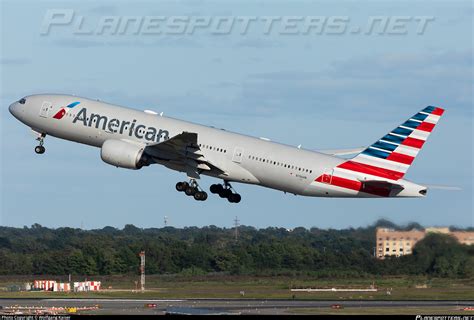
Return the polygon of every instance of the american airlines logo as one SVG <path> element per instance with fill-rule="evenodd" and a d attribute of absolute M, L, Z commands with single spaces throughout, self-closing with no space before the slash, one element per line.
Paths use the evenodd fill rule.
<path fill-rule="evenodd" d="M 139 139 L 145 139 L 143 140 L 158 142 L 169 139 L 169 131 L 158 129 L 152 126 L 148 126 L 138 123 L 136 119 L 132 121 L 126 121 L 115 118 L 110 119 L 106 116 L 98 114 L 92 113 L 88 116 L 87 112 L 87 108 L 82 108 L 75 117 L 72 122 L 75 123 L 79 122 L 88 127 L 95 127 L 109 133 L 125 134 L 131 137 L 133 136 Z"/>
<path fill-rule="evenodd" d="M 71 103 L 65 107 L 61 108 L 53 117 L 54 119 L 58 119 L 58 120 L 63 118 L 66 113 L 67 113 L 69 109 L 71 109 L 77 105 L 81 103 L 79 102 L 73 102 Z"/>

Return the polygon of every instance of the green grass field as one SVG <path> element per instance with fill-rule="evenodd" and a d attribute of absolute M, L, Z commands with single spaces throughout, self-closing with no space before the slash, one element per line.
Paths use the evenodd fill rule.
<path fill-rule="evenodd" d="M 466 300 L 474 300 L 474 279 L 430 279 L 423 277 L 393 277 L 341 279 L 317 279 L 306 277 L 263 277 L 218 275 L 198 276 L 165 276 L 151 275 L 146 277 L 146 293 L 134 292 L 138 276 L 112 276 L 88 277 L 89 280 L 101 280 L 103 290 L 101 292 L 75 293 L 45 292 L 7 292 L 9 286 L 39 279 L 65 280 L 65 278 L 51 277 L 23 277 L 4 276 L 0 277 L 0 298 L 45 298 L 49 297 L 62 298 L 141 298 L 145 299 L 176 298 L 240 298 L 283 299 L 350 300 Z M 380 291 L 365 293 L 344 292 L 292 293 L 289 288 L 368 288 L 373 282 Z M 72 281 L 83 281 L 84 277 L 73 276 Z"/>

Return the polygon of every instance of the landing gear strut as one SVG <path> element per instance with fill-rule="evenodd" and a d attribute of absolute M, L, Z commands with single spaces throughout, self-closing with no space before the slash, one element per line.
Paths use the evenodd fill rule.
<path fill-rule="evenodd" d="M 45 134 L 42 134 L 36 139 L 39 143 L 39 145 L 35 147 L 35 152 L 38 154 L 43 154 L 45 151 L 45 147 L 43 146 L 44 142 Z"/>
<path fill-rule="evenodd" d="M 206 192 L 201 189 L 195 179 L 191 179 L 189 183 L 187 182 L 178 182 L 176 185 L 176 190 L 180 192 L 184 192 L 187 196 L 193 196 L 195 200 L 200 201 L 205 201 L 208 197 Z"/>
<path fill-rule="evenodd" d="M 229 202 L 234 203 L 238 203 L 242 200 L 240 194 L 236 193 L 234 189 L 232 187 L 229 182 L 225 181 L 224 180 L 224 184 L 214 184 L 210 186 L 210 189 L 211 193 L 217 194 L 222 198 L 227 198 Z"/>

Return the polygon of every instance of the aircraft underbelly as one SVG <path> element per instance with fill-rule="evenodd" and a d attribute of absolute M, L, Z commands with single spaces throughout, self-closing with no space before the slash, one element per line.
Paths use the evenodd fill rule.
<path fill-rule="evenodd" d="M 307 196 L 318 197 L 329 197 L 352 198 L 359 197 L 367 198 L 380 197 L 375 195 L 354 190 L 347 188 L 342 187 L 324 183 L 314 181 L 304 190 L 303 195 Z"/>

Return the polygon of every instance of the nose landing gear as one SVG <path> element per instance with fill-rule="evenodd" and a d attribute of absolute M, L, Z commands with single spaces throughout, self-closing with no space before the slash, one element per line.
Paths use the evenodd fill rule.
<path fill-rule="evenodd" d="M 187 196 L 193 196 L 195 200 L 200 201 L 204 201 L 206 200 L 208 196 L 206 192 L 201 189 L 196 181 L 197 180 L 191 179 L 189 183 L 187 182 L 178 182 L 176 185 L 176 190 L 180 192 L 184 192 Z"/>
<path fill-rule="evenodd" d="M 37 154 L 43 154 L 45 151 L 45 147 L 43 146 L 44 142 L 45 134 L 42 134 L 36 139 L 39 143 L 39 145 L 34 148 L 36 149 L 34 149 Z"/>
<path fill-rule="evenodd" d="M 232 187 L 229 182 L 225 181 L 224 180 L 224 184 L 214 184 L 210 186 L 210 189 L 211 193 L 217 194 L 222 198 L 227 198 L 229 202 L 234 203 L 238 203 L 241 201 L 241 197 Z"/>

